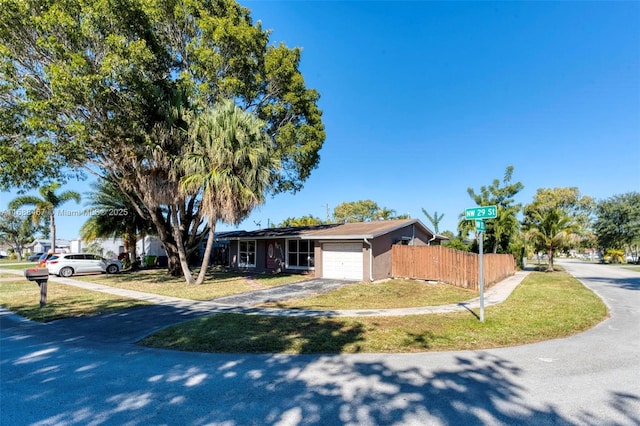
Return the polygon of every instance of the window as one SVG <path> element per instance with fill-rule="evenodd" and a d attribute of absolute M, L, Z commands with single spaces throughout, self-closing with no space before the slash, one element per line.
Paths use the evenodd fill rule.
<path fill-rule="evenodd" d="M 288 240 L 288 258 L 287 267 L 297 269 L 310 269 L 314 267 L 314 245 L 313 241 L 303 240 Z"/>
<path fill-rule="evenodd" d="M 256 240 L 250 241 L 240 241 L 239 246 L 238 267 L 256 267 Z"/>

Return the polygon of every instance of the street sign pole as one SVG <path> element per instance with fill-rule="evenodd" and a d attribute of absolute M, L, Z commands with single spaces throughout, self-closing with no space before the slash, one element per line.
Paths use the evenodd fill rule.
<path fill-rule="evenodd" d="M 469 208 L 465 209 L 465 218 L 468 220 L 476 220 L 476 231 L 478 232 L 479 244 L 479 278 L 480 300 L 480 321 L 484 323 L 484 267 L 483 244 L 483 239 L 485 228 L 484 219 L 492 219 L 497 217 L 497 206 L 493 205 L 489 206 L 484 206 Z"/>
<path fill-rule="evenodd" d="M 480 298 L 480 321 L 484 323 L 484 272 L 483 249 L 483 240 L 484 232 L 479 232 L 479 276 Z"/>

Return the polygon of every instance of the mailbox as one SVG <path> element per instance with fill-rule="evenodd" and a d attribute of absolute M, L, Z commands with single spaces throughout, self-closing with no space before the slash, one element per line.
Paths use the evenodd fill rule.
<path fill-rule="evenodd" d="M 49 277 L 49 272 L 47 268 L 27 268 L 24 272 L 26 278 L 30 281 L 35 281 L 40 288 L 40 307 L 46 306 L 47 292 L 47 285 Z"/>
<path fill-rule="evenodd" d="M 31 281 L 35 281 L 48 280 L 49 278 L 49 272 L 47 268 L 27 268 L 24 272 L 26 278 Z"/>

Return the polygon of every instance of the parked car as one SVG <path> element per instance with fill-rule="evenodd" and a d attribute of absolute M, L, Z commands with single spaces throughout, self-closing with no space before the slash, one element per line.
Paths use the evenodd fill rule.
<path fill-rule="evenodd" d="M 42 252 L 37 252 L 39 253 L 34 253 L 30 255 L 27 257 L 27 261 L 28 261 L 32 262 L 37 261 L 41 258 L 44 253 Z"/>
<path fill-rule="evenodd" d="M 77 273 L 108 273 L 110 274 L 117 273 L 122 270 L 122 264 L 119 260 L 106 259 L 98 255 L 87 253 L 60 253 L 52 256 L 45 262 L 50 274 L 53 274 L 64 277 L 69 277 Z"/>
<path fill-rule="evenodd" d="M 56 255 L 61 254 L 59 253 L 43 253 L 38 260 L 38 262 L 37 266 L 40 267 L 45 267 L 46 265 L 46 261 L 53 256 Z"/>

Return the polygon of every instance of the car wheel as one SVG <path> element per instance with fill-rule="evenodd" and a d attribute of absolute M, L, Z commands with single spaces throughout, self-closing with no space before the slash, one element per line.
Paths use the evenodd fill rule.
<path fill-rule="evenodd" d="M 74 271 L 73 270 L 71 267 L 63 267 L 59 272 L 59 276 L 65 277 L 69 277 L 72 276 Z"/>
<path fill-rule="evenodd" d="M 119 270 L 118 266 L 114 265 L 108 265 L 106 269 L 106 272 L 109 274 L 114 274 L 118 272 Z"/>

